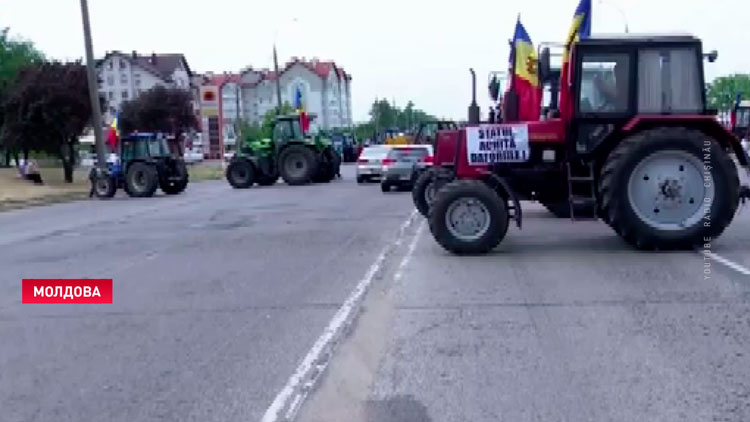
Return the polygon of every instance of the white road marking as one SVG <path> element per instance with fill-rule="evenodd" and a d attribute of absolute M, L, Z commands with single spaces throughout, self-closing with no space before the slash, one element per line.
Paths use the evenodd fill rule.
<path fill-rule="evenodd" d="M 312 386 L 313 382 L 326 367 L 333 353 L 333 349 L 347 325 L 356 316 L 365 294 L 390 253 L 402 244 L 406 231 L 419 214 L 415 209 L 400 227 L 395 240 L 383 248 L 373 263 L 329 323 L 322 334 L 316 341 L 263 415 L 262 422 L 290 421 L 295 415 Z"/>
<path fill-rule="evenodd" d="M 701 252 L 706 256 L 707 256 L 718 262 L 723 264 L 732 269 L 744 275 L 750 275 L 750 269 L 743 266 L 718 255 L 712 252 L 706 251 Z"/>
<path fill-rule="evenodd" d="M 406 254 L 399 265 L 395 274 L 394 275 L 394 280 L 398 281 L 402 278 L 404 270 L 410 261 L 416 248 L 418 242 L 425 225 L 426 220 L 422 220 L 409 246 Z"/>

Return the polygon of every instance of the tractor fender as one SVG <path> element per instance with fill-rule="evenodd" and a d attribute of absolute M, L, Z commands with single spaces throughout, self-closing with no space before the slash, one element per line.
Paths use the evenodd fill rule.
<path fill-rule="evenodd" d="M 731 148 L 737 157 L 738 161 L 745 167 L 750 166 L 750 158 L 737 137 L 718 122 L 714 116 L 710 115 L 697 115 L 651 115 L 635 116 L 622 127 L 622 132 L 627 136 L 637 132 L 659 126 L 677 126 L 689 128 L 694 128 L 717 140 L 721 146 L 727 149 Z"/>
<path fill-rule="evenodd" d="M 522 211 L 519 198 L 508 182 L 502 177 L 494 173 L 487 172 L 485 182 L 495 191 L 502 195 L 504 194 L 507 198 L 512 201 L 514 210 L 513 217 L 518 228 L 521 229 L 522 225 Z"/>

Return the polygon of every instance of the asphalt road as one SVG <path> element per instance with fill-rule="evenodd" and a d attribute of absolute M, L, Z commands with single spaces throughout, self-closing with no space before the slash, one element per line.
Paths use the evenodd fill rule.
<path fill-rule="evenodd" d="M 110 202 L 86 201 L 0 213 L 0 418 L 3 422 L 38 421 L 258 421 L 294 368 L 382 248 L 412 211 L 411 198 L 403 193 L 384 198 L 378 186 L 356 186 L 351 168 L 344 168 L 344 179 L 325 184 L 291 188 L 281 183 L 268 188 L 233 191 L 225 181 L 195 183 L 182 196 L 145 199 L 118 197 Z M 113 278 L 115 303 L 108 305 L 21 305 L 21 278 Z"/>
<path fill-rule="evenodd" d="M 435 244 L 422 218 L 411 219 L 411 198 L 405 193 L 381 194 L 377 186 L 356 186 L 347 167 L 344 180 L 322 185 L 233 191 L 222 182 L 195 183 L 182 197 L 76 203 L 0 213 L 0 339 L 0 421 L 252 421 L 260 419 L 343 306 L 363 280 L 372 281 L 353 329 L 336 350 L 319 385 L 308 397 L 297 418 L 305 422 L 546 421 L 750 421 L 750 235 L 750 205 L 742 209 L 722 238 L 711 243 L 712 260 L 697 252 L 643 253 L 632 250 L 602 223 L 554 219 L 536 204 L 525 204 L 523 231 L 512 227 L 502 245 L 489 256 L 453 257 Z M 20 284 L 23 277 L 111 277 L 115 279 L 114 305 L 20 305 Z"/>
<path fill-rule="evenodd" d="M 556 220 L 535 204 L 526 204 L 524 230 L 511 229 L 503 244 L 491 255 L 476 257 L 451 257 L 436 244 L 425 225 L 416 228 L 411 250 L 405 250 L 398 269 L 368 299 L 357 330 L 341 348 L 324 382 L 302 411 L 302 421 L 397 421 L 404 422 L 455 421 L 750 421 L 750 273 L 705 258 L 697 252 L 649 253 L 634 252 L 601 223 Z M 750 209 L 743 209 L 724 237 L 712 244 L 711 252 L 736 264 L 750 265 Z"/>

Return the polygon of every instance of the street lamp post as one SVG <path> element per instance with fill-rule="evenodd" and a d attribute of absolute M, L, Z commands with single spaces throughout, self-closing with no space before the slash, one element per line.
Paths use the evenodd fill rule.
<path fill-rule="evenodd" d="M 106 154 L 103 135 L 100 103 L 93 51 L 88 9 L 87 0 L 80 0 L 86 53 L 86 63 L 89 92 L 92 110 L 92 123 L 94 131 L 98 166 L 102 169 L 106 169 Z"/>
<path fill-rule="evenodd" d="M 626 34 L 629 33 L 629 28 L 626 15 L 622 8 L 615 4 L 611 2 L 603 0 L 599 0 L 599 5 L 606 4 L 611 6 L 616 10 L 617 10 L 622 17 L 625 25 L 624 31 Z"/>
<path fill-rule="evenodd" d="M 279 23 L 274 33 L 273 52 L 274 69 L 276 76 L 276 82 L 277 104 L 277 115 L 281 114 L 282 107 L 281 92 L 280 77 L 280 73 L 278 64 L 277 51 L 276 47 L 277 43 L 279 28 L 281 24 Z M 292 22 L 297 22 L 297 17 L 291 19 Z"/>

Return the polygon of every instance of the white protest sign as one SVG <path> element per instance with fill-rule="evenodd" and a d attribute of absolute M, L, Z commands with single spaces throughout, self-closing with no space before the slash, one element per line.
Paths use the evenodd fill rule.
<path fill-rule="evenodd" d="M 470 165 L 480 165 L 510 162 L 525 162 L 529 160 L 529 138 L 527 125 L 521 124 L 485 124 L 478 126 L 466 128 L 467 156 Z"/>

